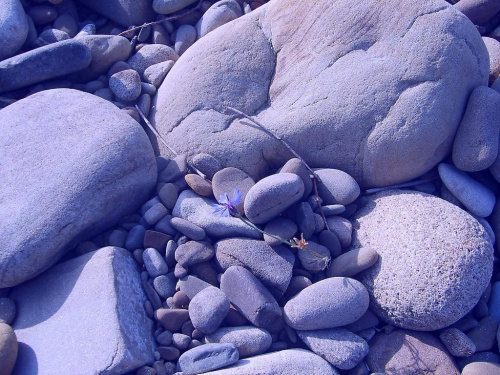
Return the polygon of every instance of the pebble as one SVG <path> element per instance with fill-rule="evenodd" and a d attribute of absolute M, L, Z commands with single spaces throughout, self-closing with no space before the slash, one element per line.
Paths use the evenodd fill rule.
<path fill-rule="evenodd" d="M 339 327 L 353 322 L 359 319 L 368 310 L 369 299 L 367 290 L 359 281 L 344 277 L 333 277 L 316 282 L 299 293 L 285 304 L 284 311 L 285 320 L 292 328 L 300 330 L 312 330 Z"/>
<path fill-rule="evenodd" d="M 125 101 L 133 101 L 139 97 L 141 92 L 141 82 L 139 74 L 133 69 L 123 70 L 112 75 L 109 80 L 109 87 L 118 99 Z"/>
<path fill-rule="evenodd" d="M 142 284 L 143 289 L 149 301 L 154 309 L 158 309 L 162 307 L 162 302 L 154 288 L 149 284 L 149 282 L 142 280 L 141 284 Z"/>
<path fill-rule="evenodd" d="M 75 36 L 77 34 L 78 30 L 78 26 L 76 21 L 74 17 L 73 17 L 69 14 L 61 14 L 54 20 L 53 27 L 56 29 L 58 29 L 67 33 L 71 38 Z"/>
<path fill-rule="evenodd" d="M 487 351 L 492 349 L 495 343 L 496 339 L 497 329 L 499 324 L 495 318 L 491 316 L 487 316 L 480 320 L 478 326 L 466 332 L 467 337 L 474 343 L 476 347 L 476 351 Z"/>
<path fill-rule="evenodd" d="M 489 85 L 493 84 L 500 74 L 500 42 L 494 38 L 487 37 L 483 37 L 482 39 L 487 49 L 490 61 L 489 76 Z"/>
<path fill-rule="evenodd" d="M 94 95 L 106 100 L 110 101 L 114 101 L 114 95 L 112 91 L 108 88 L 107 87 L 105 88 L 99 89 L 97 90 L 93 93 Z"/>
<path fill-rule="evenodd" d="M 222 276 L 220 286 L 221 290 L 224 292 L 231 302 L 245 318 L 258 327 L 273 331 L 280 327 L 278 322 L 282 316 L 281 309 L 275 299 L 262 283 L 247 269 L 240 266 L 232 266 L 227 269 Z M 247 292 L 241 293 L 242 289 Z M 247 297 L 252 295 L 252 299 Z"/>
<path fill-rule="evenodd" d="M 206 288 L 210 287 L 212 285 L 192 275 L 187 275 L 187 276 L 179 280 L 179 286 L 180 290 L 186 294 L 191 300 L 201 291 Z"/>
<path fill-rule="evenodd" d="M 183 292 L 182 291 L 178 291 L 174 294 L 173 299 L 173 301 L 174 305 L 178 308 L 188 308 L 190 302 L 190 298 Z"/>
<path fill-rule="evenodd" d="M 220 163 L 216 158 L 211 155 L 203 153 L 198 153 L 193 156 L 192 161 L 193 166 L 206 175 L 206 179 L 213 180 L 215 173 L 222 169 L 222 165 Z"/>
<path fill-rule="evenodd" d="M 203 15 L 196 25 L 196 27 L 198 38 L 200 38 L 219 27 L 243 15 L 243 11 L 237 1 L 233 0 L 221 0 L 214 3 Z"/>
<path fill-rule="evenodd" d="M 456 167 L 464 171 L 469 172 L 484 170 L 491 166 L 497 157 L 498 153 L 498 142 L 496 141 L 499 137 L 500 131 L 500 93 L 485 86 L 478 86 L 472 92 L 469 98 L 467 107 L 455 137 L 453 145 L 453 162 Z"/>
<path fill-rule="evenodd" d="M 500 281 L 497 281 L 492 284 L 492 289 L 490 297 L 488 303 L 489 310 L 492 317 L 494 317 L 500 324 Z"/>
<path fill-rule="evenodd" d="M 438 335 L 440 339 L 452 355 L 458 357 L 467 357 L 471 355 L 476 351 L 476 347 L 474 343 L 470 338 L 457 328 L 447 328 Z"/>
<path fill-rule="evenodd" d="M 234 189 L 238 189 L 241 194 L 241 201 L 235 206 L 241 214 L 244 212 L 244 203 L 246 196 L 249 191 L 255 184 L 254 180 L 244 172 L 237 168 L 231 167 L 227 167 L 215 173 L 212 180 L 212 184 L 213 194 L 219 203 L 224 195 L 224 194 L 228 194 L 230 198 L 233 198 Z"/>
<path fill-rule="evenodd" d="M 138 99 L 137 101 L 137 105 L 144 116 L 148 117 L 151 106 L 151 96 L 148 94 L 141 94 Z M 141 83 L 141 89 L 142 87 L 142 83 Z"/>
<path fill-rule="evenodd" d="M 130 251 L 135 251 L 133 250 L 138 249 L 143 248 L 144 238 L 146 233 L 146 229 L 141 225 L 136 225 L 129 231 L 125 245 L 125 248 Z"/>
<path fill-rule="evenodd" d="M 176 61 L 179 57 L 177 53 L 170 47 L 165 45 L 157 44 L 148 44 L 142 48 L 131 57 L 127 61 L 128 64 L 142 76 L 147 68 L 155 64 L 170 60 Z"/>
<path fill-rule="evenodd" d="M 161 298 L 165 299 L 174 295 L 176 291 L 176 287 L 177 279 L 172 272 L 165 275 L 161 275 L 154 278 L 153 282 L 153 286 L 156 291 Z"/>
<path fill-rule="evenodd" d="M 497 1 L 481 0 L 462 0 L 454 4 L 454 7 L 459 10 L 464 14 L 476 25 L 482 25 L 489 21 L 493 16 L 500 11 L 500 5 Z"/>
<path fill-rule="evenodd" d="M 173 338 L 173 333 L 167 330 L 166 330 L 162 332 L 161 332 L 156 339 L 156 340 L 160 345 L 165 346 L 169 346 L 172 344 Z"/>
<path fill-rule="evenodd" d="M 165 183 L 158 193 L 158 196 L 161 201 L 165 206 L 167 209 L 172 210 L 175 206 L 178 196 L 178 190 L 176 186 L 174 184 L 170 183 Z"/>
<path fill-rule="evenodd" d="M 206 261 L 208 262 L 203 262 L 195 264 L 190 267 L 190 273 L 195 276 L 208 283 L 217 287 L 219 283 L 218 278 L 219 273 L 215 266 L 215 264 L 211 261 Z"/>
<path fill-rule="evenodd" d="M 188 270 L 181 265 L 182 264 L 177 263 L 174 268 L 174 274 L 178 279 L 182 278 L 186 276 L 188 272 Z"/>
<path fill-rule="evenodd" d="M 185 177 L 185 181 L 192 190 L 199 195 L 207 197 L 212 197 L 213 195 L 212 185 L 211 182 L 203 178 L 197 174 L 187 174 Z"/>
<path fill-rule="evenodd" d="M 322 271 L 327 267 L 331 260 L 329 249 L 324 246 L 316 243 L 312 241 L 309 241 L 305 249 L 297 249 L 297 255 L 304 269 L 308 270 L 312 273 L 316 273 Z"/>
<path fill-rule="evenodd" d="M 314 213 L 310 205 L 306 202 L 301 202 L 296 206 L 295 211 L 295 220 L 298 226 L 299 233 L 303 235 L 305 239 L 309 239 L 313 234 L 315 230 L 316 226 L 315 218 L 314 217 Z"/>
<path fill-rule="evenodd" d="M 301 178 L 304 185 L 304 191 L 302 199 L 306 199 L 313 191 L 313 181 L 311 177 L 311 172 L 306 168 L 304 164 L 300 159 L 296 158 L 291 158 L 282 167 L 279 172 L 282 173 L 292 173 L 296 174 Z"/>
<path fill-rule="evenodd" d="M 324 215 L 327 216 L 339 215 L 345 212 L 346 209 L 344 205 L 334 204 L 332 205 L 326 205 L 321 207 Z M 319 210 L 315 210 L 318 212 L 319 212 Z"/>
<path fill-rule="evenodd" d="M 295 174 L 289 173 L 280 173 L 263 178 L 252 186 L 244 198 L 244 211 L 247 219 L 256 224 L 263 224 L 279 215 L 289 207 L 301 199 L 304 191 L 304 185 L 301 178 Z"/>
<path fill-rule="evenodd" d="M 459 367 L 463 370 L 464 367 L 471 363 L 476 362 L 488 362 L 498 364 L 500 365 L 500 357 L 498 354 L 491 352 L 486 351 L 484 352 L 477 352 L 472 355 L 468 357 L 461 358 L 457 358 L 457 363 Z"/>
<path fill-rule="evenodd" d="M 327 277 L 339 277 L 337 276 L 351 277 L 374 265 L 378 259 L 378 254 L 374 249 L 367 247 L 351 250 L 350 250 L 334 259 L 328 268 L 326 273 Z"/>
<path fill-rule="evenodd" d="M 298 276 L 294 276 L 291 280 L 289 285 L 288 288 L 285 293 L 285 297 L 290 298 L 294 296 L 304 289 L 312 284 L 311 280 L 305 276 L 300 275 Z"/>
<path fill-rule="evenodd" d="M 180 356 L 180 351 L 176 348 L 172 346 L 161 347 L 161 346 L 156 349 L 160 354 L 161 358 L 167 361 L 173 361 L 177 360 Z"/>
<path fill-rule="evenodd" d="M 155 86 L 149 83 L 143 82 L 141 82 L 142 95 L 143 94 L 147 94 L 151 96 L 153 96 L 156 92 L 157 90 Z M 162 170 L 163 172 L 163 169 Z"/>
<path fill-rule="evenodd" d="M 321 232 L 325 229 L 325 222 L 321 216 L 322 215 L 316 214 L 318 213 L 313 213 L 313 216 L 315 224 L 314 234 L 317 234 Z"/>
<path fill-rule="evenodd" d="M 144 77 L 147 82 L 153 85 L 157 88 L 159 88 L 164 79 L 174 64 L 174 60 L 170 60 L 154 64 L 146 68 L 144 72 Z"/>
<path fill-rule="evenodd" d="M 191 337 L 187 335 L 180 333 L 174 333 L 172 336 L 172 345 L 181 351 L 187 350 L 191 342 Z"/>
<path fill-rule="evenodd" d="M 213 258 L 214 254 L 214 248 L 209 244 L 205 242 L 193 241 L 189 241 L 184 244 L 179 245 L 175 253 L 175 260 L 181 265 L 186 268 L 194 264 L 204 262 Z"/>
<path fill-rule="evenodd" d="M 117 230 L 113 230 L 109 236 L 109 240 L 108 242 L 110 246 L 121 247 L 122 249 L 125 245 L 128 233 L 126 230 L 120 229 L 115 229 Z"/>
<path fill-rule="evenodd" d="M 2 365 L 2 372 L 6 374 L 11 374 L 12 371 L 16 362 L 18 351 L 18 343 L 15 332 L 9 325 L 4 323 L 0 323 L 0 362 Z"/>
<path fill-rule="evenodd" d="M 71 39 L 70 37 L 66 32 L 56 29 L 48 29 L 43 31 L 33 43 L 33 47 L 36 48 L 65 40 Z"/>
<path fill-rule="evenodd" d="M 2 297 L 4 298 L 0 298 L 0 323 L 4 323 L 10 325 L 12 324 L 16 316 L 16 307 L 15 302 L 11 299 L 7 297 Z"/>
<path fill-rule="evenodd" d="M 187 160 L 185 155 L 179 155 L 171 160 L 163 172 L 159 175 L 158 180 L 160 182 L 166 182 L 168 183 L 173 182 L 186 174 L 188 170 Z"/>
<path fill-rule="evenodd" d="M 320 180 L 318 184 L 318 192 L 323 200 L 323 204 L 328 205 L 339 204 L 344 206 L 353 202 L 360 194 L 360 188 L 356 181 L 348 174 L 340 170 L 327 168 L 323 169 L 315 169 L 314 171 L 318 176 Z"/>
<path fill-rule="evenodd" d="M 498 364 L 487 362 L 473 362 L 464 367 L 462 371 L 461 375 L 496 375 L 500 374 L 500 365 Z"/>
<path fill-rule="evenodd" d="M 196 41 L 197 37 L 197 33 L 195 28 L 190 25 L 186 24 L 182 25 L 177 29 L 174 48 L 176 53 L 180 56 Z"/>
<path fill-rule="evenodd" d="M 146 222 L 150 225 L 154 225 L 155 224 L 169 213 L 168 209 L 161 203 L 156 203 L 144 213 L 143 217 Z"/>
<path fill-rule="evenodd" d="M 149 275 L 153 278 L 162 275 L 166 275 L 168 272 L 168 266 L 164 259 L 161 255 L 156 249 L 152 248 L 146 248 L 142 255 L 143 257 L 143 262 Z"/>
<path fill-rule="evenodd" d="M 272 338 L 269 332 L 263 329 L 252 326 L 242 326 L 238 327 L 222 327 L 211 333 L 206 336 L 206 341 L 210 343 L 231 343 L 235 345 L 238 350 L 240 358 L 250 357 L 264 353 L 270 346 L 272 342 Z"/>
<path fill-rule="evenodd" d="M 323 230 L 319 235 L 319 243 L 328 248 L 330 252 L 331 258 L 334 259 L 340 255 L 342 251 L 341 246 L 341 244 L 336 234 L 333 232 L 327 230 Z"/>
<path fill-rule="evenodd" d="M 160 308 L 155 311 L 155 319 L 159 321 L 166 330 L 173 332 L 178 332 L 181 328 L 184 323 L 189 320 L 189 314 L 188 310 L 184 309 L 168 309 Z"/>
<path fill-rule="evenodd" d="M 29 29 L 29 24 L 20 0 L 5 0 L 0 3 L 0 40 L 2 47 L 0 50 L 0 61 L 12 56 L 22 47 L 27 37 Z"/>
<path fill-rule="evenodd" d="M 330 216 L 325 218 L 330 229 L 336 236 L 339 241 L 342 248 L 346 248 L 351 244 L 352 238 L 352 223 L 348 220 L 342 217 L 338 216 Z"/>
<path fill-rule="evenodd" d="M 238 361 L 239 358 L 238 351 L 234 344 L 230 343 L 219 344 L 215 343 L 211 343 L 202 345 L 189 350 L 182 354 L 179 359 L 177 365 L 177 371 L 181 371 L 185 373 L 202 373 L 228 366 Z"/>
<path fill-rule="evenodd" d="M 297 331 L 298 335 L 305 344 L 315 353 L 325 359 L 334 366 L 342 370 L 348 370 L 354 368 L 368 354 L 369 348 L 367 342 L 357 335 L 343 328 L 328 329 L 309 331 Z"/>
<path fill-rule="evenodd" d="M 185 219 L 178 217 L 172 217 L 171 221 L 171 225 L 178 231 L 187 237 L 193 240 L 198 241 L 205 239 L 206 234 L 204 230 L 195 224 Z"/>
<path fill-rule="evenodd" d="M 293 221 L 289 219 L 281 217 L 279 217 L 269 221 L 264 228 L 265 233 L 263 237 L 266 243 L 271 246 L 277 246 L 282 244 L 281 241 L 271 236 L 272 235 L 287 240 L 291 239 L 297 232 L 298 228 L 297 224 Z"/>
<path fill-rule="evenodd" d="M 202 333 L 207 334 L 214 332 L 220 325 L 228 313 L 230 306 L 229 298 L 218 288 L 211 286 L 200 291 L 192 300 L 189 306 L 189 315 L 194 327 Z"/>
<path fill-rule="evenodd" d="M 33 6 L 28 12 L 28 14 L 32 19 L 36 26 L 42 26 L 48 24 L 52 22 L 57 18 L 58 14 L 56 9 L 50 5 L 45 4 L 41 5 Z"/>
<path fill-rule="evenodd" d="M 171 236 L 161 232 L 152 230 L 147 230 L 145 234 L 143 245 L 144 248 L 153 248 L 157 250 L 160 254 L 165 254 L 166 250 L 166 246 L 169 240 L 173 239 Z"/>
<path fill-rule="evenodd" d="M 157 14 L 168 14 L 176 12 L 183 9 L 192 4 L 196 2 L 196 0 L 153 0 L 153 8 Z"/>

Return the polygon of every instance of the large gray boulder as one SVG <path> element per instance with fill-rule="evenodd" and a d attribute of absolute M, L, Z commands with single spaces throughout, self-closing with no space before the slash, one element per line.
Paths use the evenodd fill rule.
<path fill-rule="evenodd" d="M 370 268 L 360 274 L 360 280 L 366 287 L 370 295 L 370 307 L 380 318 L 389 324 L 413 330 L 431 331 L 443 328 L 457 321 L 473 308 L 487 287 L 491 277 L 493 266 L 493 248 L 487 233 L 481 224 L 469 214 L 456 206 L 442 199 L 423 193 L 392 190 L 365 197 L 361 207 L 352 218 L 354 230 L 352 248 L 372 247 L 379 255 L 377 262 Z"/>
<path fill-rule="evenodd" d="M 28 22 L 22 5 L 20 0 L 3 0 L 0 4 L 0 45 L 2 46 L 0 49 L 0 60 L 10 57 L 16 53 L 23 45 L 28 34 Z"/>
<path fill-rule="evenodd" d="M 433 168 L 450 150 L 470 93 L 475 86 L 488 84 L 488 54 L 477 30 L 465 16 L 442 0 L 420 1 L 403 0 L 377 1 L 344 0 L 333 3 L 326 0 L 308 1 L 276 0 L 209 33 L 187 50 L 171 70 L 158 91 L 150 119 L 172 148 L 189 156 L 202 152 L 211 154 L 225 166 L 236 166 L 257 180 L 266 174 L 269 167 L 281 166 L 291 155 L 284 146 L 264 132 L 227 108 L 233 107 L 257 119 L 276 135 L 285 139 L 313 167 L 337 168 L 353 176 L 363 187 L 387 185 L 411 179 Z M 161 152 L 169 152 L 160 145 Z"/>
<path fill-rule="evenodd" d="M 143 305 L 146 298 L 141 286 L 139 270 L 130 252 L 124 249 L 113 247 L 107 247 L 57 265 L 33 280 L 13 288 L 11 295 L 18 308 L 18 313 L 13 327 L 19 342 L 19 352 L 14 374 L 24 375 L 47 374 L 120 374 L 130 372 L 143 365 L 153 362 L 154 343 L 151 333 L 153 322 L 147 318 Z"/>
<path fill-rule="evenodd" d="M 84 239 L 100 233 L 116 223 L 121 217 L 134 211 L 145 201 L 156 182 L 157 173 L 154 152 L 142 127 L 127 114 L 105 100 L 92 95 L 69 89 L 57 89 L 38 93 L 0 110 L 0 174 L 2 178 L 0 193 L 0 214 L 2 221 L 0 228 L 0 288 L 16 285 L 35 276 L 55 263 L 66 251 Z"/>

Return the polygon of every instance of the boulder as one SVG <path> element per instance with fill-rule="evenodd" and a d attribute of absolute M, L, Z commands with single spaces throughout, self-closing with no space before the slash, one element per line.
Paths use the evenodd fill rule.
<path fill-rule="evenodd" d="M 224 165 L 240 168 L 257 181 L 272 169 L 283 165 L 292 155 L 283 145 L 256 125 L 228 108 L 235 108 L 249 116 L 253 116 L 271 132 L 287 141 L 312 167 L 325 167 L 339 169 L 349 174 L 363 187 L 388 185 L 412 179 L 430 170 L 450 152 L 455 134 L 472 89 L 488 82 L 488 53 L 475 27 L 463 14 L 442 0 L 420 2 L 392 0 L 383 2 L 342 0 L 333 4 L 329 1 L 304 2 L 289 0 L 271 2 L 209 33 L 187 50 L 171 70 L 158 91 L 150 119 L 172 148 L 191 157 L 200 152 L 209 153 Z M 161 153 L 169 152 L 160 144 Z"/>
<path fill-rule="evenodd" d="M 144 131 L 136 121 L 109 102 L 92 95 L 69 89 L 55 89 L 34 94 L 7 107 L 0 111 L 0 127 L 2 134 L 0 141 L 0 174 L 2 178 L 2 188 L 0 192 L 0 213 L 4 217 L 0 231 L 0 288 L 16 285 L 35 276 L 52 265 L 67 251 L 83 240 L 102 232 L 118 222 L 120 218 L 135 211 L 147 198 L 151 190 L 155 186 L 157 173 L 154 153 Z"/>
<path fill-rule="evenodd" d="M 28 34 L 28 27 L 29 29 L 27 18 L 20 0 L 3 0 L 0 5 L 0 43 L 2 47 L 0 51 L 0 60 L 2 60 L 12 56 L 22 47 Z"/>
<path fill-rule="evenodd" d="M 119 24 L 127 27 L 133 25 L 141 25 L 147 22 L 155 20 L 155 13 L 152 6 L 153 0 L 137 0 L 133 1 L 123 0 L 109 0 L 105 1 L 97 0 L 79 0 L 81 3 L 95 11 L 101 15 L 106 17 L 114 21 Z"/>

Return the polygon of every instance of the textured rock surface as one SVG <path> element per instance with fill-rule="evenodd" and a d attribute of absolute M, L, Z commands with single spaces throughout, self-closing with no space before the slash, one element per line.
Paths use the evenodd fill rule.
<path fill-rule="evenodd" d="M 367 197 L 362 207 L 354 216 L 354 233 L 353 248 L 371 247 L 379 253 L 379 259 L 376 264 L 361 274 L 361 280 L 370 293 L 371 308 L 381 318 L 388 323 L 405 328 L 419 330 L 434 330 L 448 326 L 462 317 L 475 305 L 486 288 L 491 277 L 493 249 L 487 234 L 481 224 L 466 212 L 443 200 L 427 194 L 393 190 Z"/>
<path fill-rule="evenodd" d="M 227 107 L 234 107 L 249 115 L 254 115 L 274 133 L 288 141 L 312 166 L 337 168 L 347 172 L 363 186 L 387 185 L 417 177 L 434 166 L 449 152 L 470 91 L 488 80 L 488 55 L 477 31 L 465 16 L 442 1 L 417 2 L 392 0 L 381 4 L 375 1 L 339 1 L 333 6 L 328 0 L 311 3 L 284 0 L 271 2 L 251 13 L 213 31 L 185 52 L 166 78 L 156 97 L 156 108 L 149 117 L 176 152 L 193 155 L 201 151 L 213 155 L 225 166 L 236 166 L 256 178 L 265 174 L 268 166 L 279 167 L 290 155 L 282 145 L 254 126 L 244 125 Z"/>
<path fill-rule="evenodd" d="M 141 287 L 137 266 L 129 252 L 119 248 L 107 247 L 60 264 L 33 280 L 14 288 L 11 295 L 18 307 L 18 315 L 13 327 L 20 343 L 18 359 L 14 374 L 26 374 L 79 373 L 84 374 L 107 373 L 126 373 L 152 361 L 154 348 L 150 331 L 153 323 L 146 316 L 143 306 L 146 299 Z"/>
<path fill-rule="evenodd" d="M 58 89 L 41 92 L 11 105 L 0 111 L 0 120 L 2 135 L 0 142 L 0 173 L 3 187 L 0 191 L 0 213 L 4 217 L 0 231 L 0 287 L 12 286 L 35 276 L 54 263 L 70 248 L 86 237 L 90 237 L 112 226 L 122 217 L 138 208 L 146 199 L 156 181 L 156 166 L 154 154 L 143 129 L 131 117 L 108 102 L 89 94 L 67 89 Z"/>
<path fill-rule="evenodd" d="M 10 57 L 16 53 L 22 46 L 28 34 L 28 22 L 22 5 L 19 0 L 4 0 L 0 5 L 0 44 L 2 47 L 0 51 L 0 60 Z"/>

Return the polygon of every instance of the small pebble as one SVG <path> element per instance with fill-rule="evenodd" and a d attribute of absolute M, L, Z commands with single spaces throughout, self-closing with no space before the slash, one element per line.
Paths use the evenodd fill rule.
<path fill-rule="evenodd" d="M 177 230 L 184 235 L 195 241 L 203 240 L 205 238 L 206 234 L 204 230 L 195 224 L 185 219 L 178 217 L 173 217 L 171 220 L 171 225 Z"/>
<path fill-rule="evenodd" d="M 448 328 L 440 333 L 439 337 L 443 343 L 447 348 L 452 355 L 458 357 L 467 357 L 471 355 L 476 351 L 476 347 L 474 343 L 470 338 L 457 328 Z"/>
<path fill-rule="evenodd" d="M 474 343 L 476 347 L 476 351 L 486 351 L 492 349 L 495 343 L 497 330 L 499 324 L 495 318 L 491 316 L 487 316 L 479 321 L 479 325 L 466 333 L 470 340 Z"/>
<path fill-rule="evenodd" d="M 12 324 L 16 316 L 16 311 L 17 313 L 15 302 L 11 299 L 7 297 L 2 297 L 4 298 L 0 298 L 0 323 L 4 323 L 9 325 L 13 325 Z"/>
<path fill-rule="evenodd" d="M 213 196 L 212 184 L 207 180 L 196 174 L 187 174 L 185 177 L 185 181 L 192 190 L 199 195 L 209 197 Z"/>
<path fill-rule="evenodd" d="M 139 74 L 133 69 L 128 69 L 116 73 L 111 76 L 109 80 L 109 87 L 111 91 L 115 94 L 117 98 L 128 102 L 133 101 L 139 97 L 141 93 L 141 82 Z"/>
<path fill-rule="evenodd" d="M 155 311 L 155 317 L 162 325 L 166 330 L 173 332 L 178 332 L 181 328 L 183 323 L 189 320 L 189 314 L 188 310 L 184 309 L 167 309 L 161 308 Z"/>
<path fill-rule="evenodd" d="M 143 262 L 149 275 L 153 278 L 156 278 L 157 276 L 164 275 L 168 273 L 168 266 L 165 260 L 157 250 L 153 248 L 147 248 L 143 253 Z"/>
<path fill-rule="evenodd" d="M 169 163 L 163 172 L 159 175 L 158 180 L 160 182 L 173 182 L 187 173 L 188 167 L 187 160 L 185 155 L 179 155 L 172 159 Z"/>
<path fill-rule="evenodd" d="M 187 351 L 181 355 L 177 364 L 177 370 L 187 373 L 202 373 L 228 366 L 238 361 L 239 357 L 238 351 L 234 344 L 230 343 L 222 344 L 210 343 L 196 347 Z"/>
<path fill-rule="evenodd" d="M 183 292 L 182 291 L 177 291 L 174 295 L 173 297 L 173 301 L 176 307 L 179 308 L 188 308 L 190 301 L 189 297 Z"/>
<path fill-rule="evenodd" d="M 176 348 L 171 346 L 167 346 L 165 347 L 161 346 L 156 349 L 160 354 L 162 358 L 167 361 L 174 361 L 178 359 L 180 355 L 180 351 Z"/>
<path fill-rule="evenodd" d="M 189 307 L 189 314 L 194 327 L 202 333 L 206 334 L 214 332 L 220 325 L 228 313 L 230 306 L 229 298 L 218 288 L 211 286 L 199 292 L 192 300 Z"/>
<path fill-rule="evenodd" d="M 161 275 L 154 278 L 153 282 L 153 286 L 156 291 L 161 298 L 165 299 L 174 295 L 176 291 L 176 287 L 177 279 L 172 272 L 165 275 Z"/>
<path fill-rule="evenodd" d="M 348 251 L 333 260 L 327 270 L 327 277 L 333 277 L 338 276 L 351 277 L 368 268 L 375 264 L 378 259 L 378 253 L 372 248 L 365 247 Z"/>
<path fill-rule="evenodd" d="M 177 249 L 175 253 L 175 259 L 178 263 L 184 267 L 188 267 L 193 264 L 200 263 L 212 259 L 214 255 L 214 248 L 209 244 L 205 242 L 192 241 L 188 241 L 187 243 L 180 245 Z"/>
<path fill-rule="evenodd" d="M 153 225 L 155 224 L 161 219 L 169 213 L 168 209 L 161 203 L 156 203 L 155 205 L 146 211 L 144 215 L 144 219 L 149 225 Z"/>
<path fill-rule="evenodd" d="M 181 351 L 187 350 L 191 342 L 191 337 L 181 333 L 174 333 L 172 336 L 172 345 Z"/>

